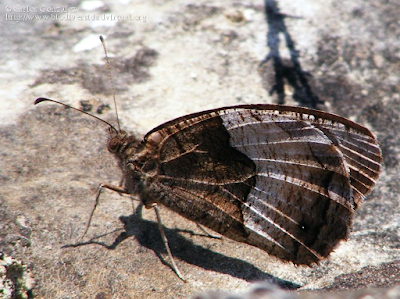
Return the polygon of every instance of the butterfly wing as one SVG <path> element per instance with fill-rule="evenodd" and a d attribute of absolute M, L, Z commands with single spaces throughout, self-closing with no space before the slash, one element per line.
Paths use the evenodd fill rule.
<path fill-rule="evenodd" d="M 379 148 L 371 133 L 363 127 L 343 118 L 331 114 L 303 108 L 269 105 L 251 105 L 222 108 L 185 116 L 166 123 L 152 130 L 146 136 L 144 141 L 153 144 L 156 153 L 151 164 L 157 165 L 157 171 L 147 175 L 146 198 L 153 198 L 187 218 L 200 223 L 232 239 L 256 246 L 279 258 L 299 264 L 310 264 L 327 257 L 340 240 L 347 238 L 354 209 L 371 188 L 379 173 L 381 157 Z M 365 189 L 359 187 L 360 182 Z"/>

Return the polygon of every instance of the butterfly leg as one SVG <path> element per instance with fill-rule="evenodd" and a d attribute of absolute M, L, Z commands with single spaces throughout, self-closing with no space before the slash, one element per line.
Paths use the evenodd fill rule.
<path fill-rule="evenodd" d="M 120 193 L 125 194 L 129 194 L 129 192 L 125 189 L 123 187 L 107 184 L 100 184 L 98 188 L 98 189 L 94 205 L 92 211 L 91 211 L 89 219 L 87 223 L 86 228 L 83 234 L 80 238 L 81 239 L 83 239 L 87 232 L 90 226 L 92 218 L 99 201 L 100 195 L 103 189 L 104 188 Z"/>
<path fill-rule="evenodd" d="M 198 228 L 210 238 L 217 239 L 222 239 L 222 237 L 220 236 L 215 235 L 207 231 L 202 225 L 197 222 L 195 222 Z"/>
<path fill-rule="evenodd" d="M 164 232 L 158 207 L 156 203 L 153 203 L 152 206 L 154 209 L 156 215 L 159 228 L 164 244 L 167 250 L 168 255 L 171 261 L 173 268 L 173 269 L 178 277 L 183 281 L 186 282 L 186 281 L 181 274 L 174 260 L 171 252 L 169 247 L 167 238 Z"/>

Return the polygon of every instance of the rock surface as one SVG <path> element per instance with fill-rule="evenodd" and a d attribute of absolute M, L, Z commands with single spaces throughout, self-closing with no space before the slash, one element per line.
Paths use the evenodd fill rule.
<path fill-rule="evenodd" d="M 104 3 L 100 1 L 67 1 L 61 8 L 48 1 L 25 1 L 24 7 L 9 0 L 2 2 L 7 15 L 0 20 L 2 62 L 0 66 L 2 107 L 0 114 L 0 251 L 23 262 L 31 272 L 35 281 L 33 293 L 41 298 L 174 298 L 195 296 L 211 289 L 243 295 L 253 282 L 264 281 L 276 287 L 297 292 L 279 291 L 281 298 L 315 298 L 323 292 L 345 290 L 336 296 L 356 299 L 357 294 L 378 294 L 389 297 L 399 293 L 400 227 L 400 187 L 398 183 L 400 138 L 400 41 L 400 4 L 396 1 L 360 1 L 342 2 L 317 0 L 266 2 L 269 8 L 267 20 L 262 1 L 127 1 Z M 183 283 L 173 273 L 159 234 L 153 211 L 138 209 L 138 202 L 105 190 L 87 236 L 80 242 L 100 182 L 118 184 L 121 172 L 106 148 L 106 126 L 82 114 L 50 104 L 32 105 L 35 98 L 45 96 L 85 109 L 115 124 L 111 87 L 101 46 L 97 38 L 100 34 L 106 37 L 122 127 L 140 136 L 159 124 L 181 115 L 221 106 L 256 103 L 281 103 L 315 107 L 347 117 L 368 127 L 377 136 L 383 150 L 384 166 L 381 177 L 372 193 L 356 213 L 350 238 L 336 249 L 328 259 L 312 267 L 296 267 L 273 258 L 258 249 L 225 239 L 210 239 L 192 223 L 163 208 L 162 216 L 173 255 L 189 282 Z"/>

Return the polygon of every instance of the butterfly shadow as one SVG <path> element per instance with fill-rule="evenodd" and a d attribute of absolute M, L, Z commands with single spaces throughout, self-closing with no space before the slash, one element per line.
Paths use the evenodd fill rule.
<path fill-rule="evenodd" d="M 309 79 L 311 75 L 303 70 L 299 59 L 300 51 L 296 49 L 295 43 L 285 23 L 285 18 L 292 18 L 301 19 L 281 13 L 278 5 L 278 1 L 274 0 L 264 0 L 266 20 L 268 26 L 267 41 L 267 45 L 270 51 L 260 64 L 262 68 L 268 61 L 272 60 L 275 77 L 275 83 L 269 91 L 270 95 L 276 92 L 278 99 L 278 104 L 285 104 L 285 83 L 289 84 L 293 90 L 293 99 L 301 105 L 311 108 L 317 108 L 325 103 L 313 91 L 310 84 Z M 290 54 L 290 58 L 282 58 L 280 44 L 284 42 Z M 270 72 L 266 69 L 262 76 L 269 76 Z M 283 36 L 283 41 L 281 39 Z"/>
<path fill-rule="evenodd" d="M 226 274 L 251 282 L 267 280 L 281 288 L 291 290 L 298 289 L 300 285 L 274 276 L 264 272 L 251 264 L 236 258 L 229 257 L 198 245 L 194 244 L 180 233 L 186 233 L 199 236 L 209 237 L 211 236 L 200 233 L 196 233 L 190 230 L 173 229 L 164 227 L 173 256 L 187 263 L 198 266 L 204 269 Z M 129 216 L 121 216 L 120 220 L 124 225 L 125 230 L 117 236 L 112 244 L 107 244 L 97 240 L 102 237 L 118 230 L 97 236 L 87 241 L 72 244 L 64 245 L 63 248 L 72 247 L 77 247 L 92 244 L 100 245 L 108 249 L 113 250 L 127 238 L 134 237 L 139 243 L 142 246 L 152 250 L 165 266 L 171 267 L 170 263 L 166 260 L 167 253 L 163 242 L 162 241 L 157 223 L 143 219 L 141 214 L 143 206 L 140 204 L 136 209 L 135 213 Z"/>

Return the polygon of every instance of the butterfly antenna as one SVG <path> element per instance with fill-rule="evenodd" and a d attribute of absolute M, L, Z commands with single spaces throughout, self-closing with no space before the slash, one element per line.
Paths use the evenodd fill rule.
<path fill-rule="evenodd" d="M 34 103 L 36 105 L 42 102 L 46 101 L 55 103 L 77 111 L 90 116 L 91 117 L 96 119 L 106 124 L 116 132 L 118 132 L 115 127 L 108 122 L 98 117 L 87 112 L 71 106 L 61 102 L 54 100 L 46 98 L 37 98 Z"/>
<path fill-rule="evenodd" d="M 99 37 L 103 47 L 105 55 L 107 70 L 108 70 L 108 74 L 111 84 L 112 91 L 114 104 L 118 129 L 119 133 L 121 131 L 120 126 L 116 101 L 114 84 L 113 81 L 111 73 L 111 68 L 108 55 L 103 36 L 101 36 Z"/>

